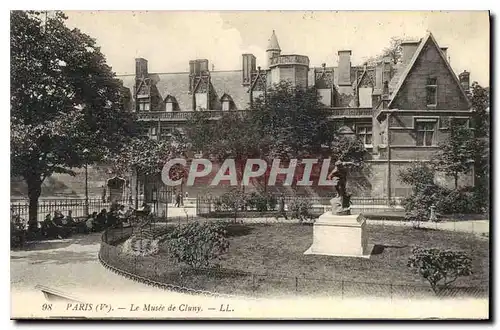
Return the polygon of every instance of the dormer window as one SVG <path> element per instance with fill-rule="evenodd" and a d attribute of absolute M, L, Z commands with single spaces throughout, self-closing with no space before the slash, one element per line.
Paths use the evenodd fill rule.
<path fill-rule="evenodd" d="M 427 79 L 426 94 L 427 92 L 427 106 L 433 107 L 437 106 L 437 78 L 433 77 Z"/>
<path fill-rule="evenodd" d="M 177 101 L 176 100 L 174 96 L 168 95 L 165 99 L 166 111 L 168 112 L 177 111 L 179 110 Z"/>
<path fill-rule="evenodd" d="M 233 109 L 233 102 L 232 98 L 228 94 L 224 94 L 221 98 L 222 110 L 225 111 L 229 111 Z"/>

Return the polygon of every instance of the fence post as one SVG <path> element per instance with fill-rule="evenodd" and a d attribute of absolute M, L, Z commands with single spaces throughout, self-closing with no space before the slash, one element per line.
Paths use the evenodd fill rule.
<path fill-rule="evenodd" d="M 255 275 L 256 274 L 252 273 L 252 286 L 254 293 L 256 289 L 255 280 Z"/>
<path fill-rule="evenodd" d="M 298 293 L 298 277 L 295 277 L 295 292 Z"/>
<path fill-rule="evenodd" d="M 344 280 L 342 280 L 341 283 L 341 297 L 343 301 L 344 298 Z"/>
<path fill-rule="evenodd" d="M 390 283 L 390 298 L 392 302 L 393 296 L 393 285 L 394 284 Z"/>

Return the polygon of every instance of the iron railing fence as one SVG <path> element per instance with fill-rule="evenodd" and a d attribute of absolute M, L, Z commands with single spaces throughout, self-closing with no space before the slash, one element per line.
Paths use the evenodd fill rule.
<path fill-rule="evenodd" d="M 62 198 L 60 199 L 47 199 L 39 200 L 37 210 L 37 217 L 39 222 L 43 221 L 46 215 L 50 213 L 53 218 L 53 216 L 55 211 L 60 211 L 66 216 L 71 209 L 73 218 L 85 217 L 86 203 L 85 198 Z M 12 199 L 10 205 L 11 209 L 14 214 L 18 215 L 25 221 L 27 221 L 29 214 L 29 201 L 26 199 Z M 111 204 L 109 201 L 104 201 L 100 198 L 88 198 L 88 210 L 90 215 L 94 212 L 100 212 L 103 208 L 109 211 Z M 124 205 L 130 205 L 130 200 L 122 200 L 117 202 Z M 139 205 L 143 204 L 143 199 L 139 198 Z M 132 205 L 136 204 L 134 199 Z"/>
<path fill-rule="evenodd" d="M 356 197 L 351 198 L 351 211 L 353 214 L 368 213 L 374 213 L 400 211 L 402 210 L 401 204 L 402 198 L 393 198 L 389 204 L 386 198 Z M 284 199 L 285 209 L 287 212 L 292 201 L 297 200 L 308 201 L 311 206 L 310 209 L 311 214 L 316 215 L 320 215 L 325 212 L 330 208 L 330 197 L 302 196 L 295 196 L 285 195 L 287 196 L 274 195 L 276 202 L 275 207 L 270 207 L 263 213 L 272 213 L 278 211 L 280 207 L 281 199 Z M 198 196 L 196 204 L 196 214 L 202 216 L 207 216 L 212 214 L 221 213 L 215 205 L 218 197 L 208 196 Z M 249 206 L 244 206 L 240 211 L 250 211 Z M 227 213 L 229 211 L 222 211 Z"/>

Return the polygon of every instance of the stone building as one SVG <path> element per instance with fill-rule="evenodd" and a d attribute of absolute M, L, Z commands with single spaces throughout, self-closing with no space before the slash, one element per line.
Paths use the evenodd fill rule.
<path fill-rule="evenodd" d="M 410 190 L 397 180 L 398 170 L 416 160 L 430 160 L 439 143 L 448 137 L 451 122 L 456 121 L 469 126 L 470 104 L 466 93 L 469 89 L 469 72 L 463 72 L 457 77 L 447 60 L 447 48 L 440 47 L 431 33 L 416 41 L 407 41 L 402 44 L 402 58 L 396 65 L 388 58 L 374 65 L 353 65 L 351 61 L 352 50 L 339 50 L 337 66 L 324 64 L 320 67 L 311 67 L 307 55 L 283 54 L 274 30 L 267 45 L 267 65 L 263 68 L 256 66 L 256 57 L 252 54 L 241 54 L 241 69 L 228 71 L 214 71 L 207 59 L 195 59 L 188 62 L 189 68 L 188 72 L 153 73 L 149 71 L 147 59 L 136 58 L 135 75 L 119 76 L 132 94 L 127 101 L 130 109 L 137 112 L 139 124 L 144 133 L 155 139 L 169 139 L 173 129 L 182 129 L 183 124 L 194 111 L 208 111 L 214 121 L 225 111 L 246 111 L 255 98 L 265 94 L 267 89 L 274 83 L 287 79 L 295 85 L 307 87 L 315 86 L 325 107 L 339 126 L 339 132 L 359 136 L 364 142 L 369 154 L 366 171 L 353 181 L 351 188 L 359 195 L 386 197 L 405 196 Z M 472 185 L 472 173 L 461 178 L 461 185 Z"/>

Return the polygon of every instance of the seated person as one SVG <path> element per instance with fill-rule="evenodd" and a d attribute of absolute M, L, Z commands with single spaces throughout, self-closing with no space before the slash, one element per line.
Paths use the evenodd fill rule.
<path fill-rule="evenodd" d="M 92 214 L 88 216 L 88 217 L 84 222 L 86 227 L 86 231 L 89 232 L 94 232 L 98 230 L 97 221 L 96 223 L 97 212 L 93 212 Z"/>
<path fill-rule="evenodd" d="M 52 220 L 56 225 L 61 226 L 65 224 L 63 222 L 64 216 L 60 211 L 56 210 L 54 213 L 54 216 Z"/>
<path fill-rule="evenodd" d="M 95 221 L 99 229 L 103 229 L 106 227 L 107 223 L 108 215 L 106 209 L 102 209 L 100 213 L 95 215 Z"/>
<path fill-rule="evenodd" d="M 76 224 L 76 223 L 73 218 L 72 215 L 72 210 L 70 210 L 69 209 L 68 214 L 65 218 L 66 224 L 70 226 L 72 226 Z"/>
<path fill-rule="evenodd" d="M 124 205 L 120 205 L 119 209 L 118 210 L 118 218 L 122 220 L 124 220 L 126 218 L 127 212 Z"/>
<path fill-rule="evenodd" d="M 54 231 L 55 225 L 52 221 L 52 218 L 50 213 L 48 213 L 41 224 L 41 232 L 44 237 L 49 237 L 54 236 Z"/>
<path fill-rule="evenodd" d="M 150 211 L 151 213 L 151 208 L 145 201 L 142 205 L 142 206 L 138 211 L 142 212 L 145 215 L 149 215 Z"/>
<path fill-rule="evenodd" d="M 86 227 L 88 232 L 93 232 L 94 230 L 94 219 L 91 217 L 89 217 L 85 222 Z"/>
<path fill-rule="evenodd" d="M 110 211 L 107 215 L 107 227 L 115 227 L 118 223 L 118 214 L 116 210 L 112 211 Z"/>

